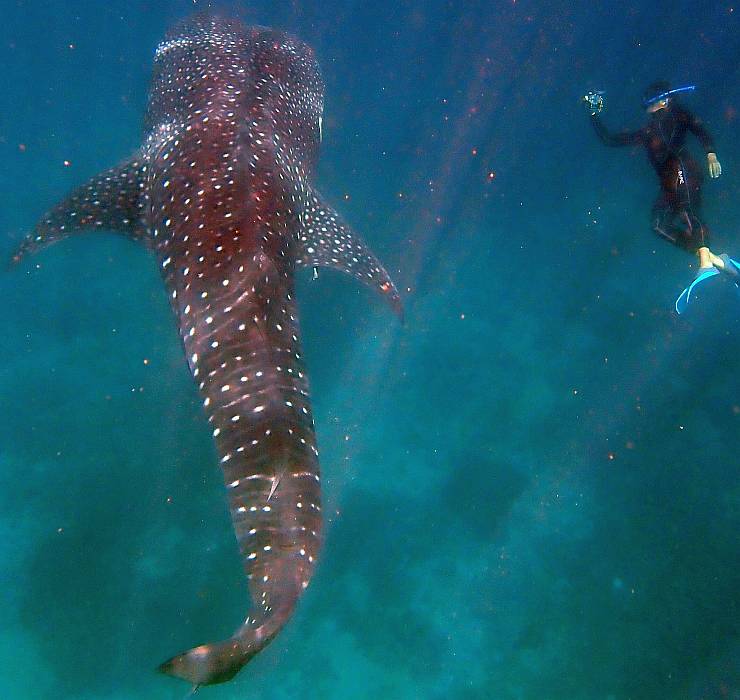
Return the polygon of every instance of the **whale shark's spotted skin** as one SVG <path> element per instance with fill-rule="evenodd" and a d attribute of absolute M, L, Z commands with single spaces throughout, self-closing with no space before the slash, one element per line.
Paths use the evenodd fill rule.
<path fill-rule="evenodd" d="M 161 670 L 200 685 L 228 680 L 281 629 L 310 580 L 320 543 L 321 517 L 318 457 L 305 370 L 302 361 L 294 293 L 294 273 L 297 266 L 332 266 L 373 286 L 400 310 L 398 293 L 384 268 L 311 185 L 319 150 L 324 86 L 311 48 L 280 32 L 201 15 L 180 25 L 156 50 L 154 74 L 142 148 L 128 162 L 91 180 L 48 213 L 22 245 L 15 259 L 76 232 L 98 228 L 118 231 L 146 243 L 156 255 L 178 324 L 189 366 L 198 385 L 220 458 L 234 528 L 249 584 L 251 604 L 247 618 L 229 640 L 197 647 L 162 664 Z"/>

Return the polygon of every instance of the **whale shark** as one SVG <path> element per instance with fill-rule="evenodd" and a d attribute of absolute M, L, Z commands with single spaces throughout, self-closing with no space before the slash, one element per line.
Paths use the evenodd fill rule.
<path fill-rule="evenodd" d="M 158 670 L 200 686 L 228 681 L 274 638 L 289 619 L 316 566 L 322 531 L 319 462 L 295 299 L 295 276 L 299 269 L 333 268 L 354 277 L 377 291 L 401 315 L 399 292 L 384 267 L 317 189 L 314 181 L 323 128 L 324 85 L 314 51 L 300 40 L 279 31 L 213 15 L 197 15 L 179 23 L 156 49 L 142 145 L 127 161 L 88 180 L 42 217 L 13 258 L 16 263 L 50 244 L 84 232 L 106 229 L 146 244 L 156 258 L 177 324 L 188 365 L 198 388 L 219 457 L 232 523 L 248 584 L 249 598 L 244 619 L 228 639 L 199 645 L 164 662 Z"/>

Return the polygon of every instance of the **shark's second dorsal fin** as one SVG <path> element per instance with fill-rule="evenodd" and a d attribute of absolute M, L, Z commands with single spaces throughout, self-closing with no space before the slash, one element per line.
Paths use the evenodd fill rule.
<path fill-rule="evenodd" d="M 139 154 L 121 165 L 97 175 L 78 188 L 43 216 L 32 232 L 26 236 L 12 259 L 15 264 L 25 256 L 76 233 L 98 229 L 114 231 L 139 240 L 146 238 L 146 228 L 142 219 L 146 171 L 145 164 Z"/>
<path fill-rule="evenodd" d="M 313 268 L 330 267 L 350 275 L 377 291 L 388 301 L 399 316 L 404 316 L 399 294 L 389 274 L 363 241 L 345 224 L 338 213 L 322 199 L 318 192 L 310 190 L 308 194 L 308 201 L 301 215 L 301 224 L 298 235 L 297 265 Z"/>

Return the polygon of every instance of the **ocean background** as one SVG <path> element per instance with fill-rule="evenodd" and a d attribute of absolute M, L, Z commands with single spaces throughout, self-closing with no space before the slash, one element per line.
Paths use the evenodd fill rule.
<path fill-rule="evenodd" d="M 692 257 L 654 237 L 647 216 L 658 184 L 641 150 L 605 148 L 598 142 L 578 98 L 589 88 L 608 91 L 604 121 L 612 128 L 641 125 L 640 93 L 655 78 L 698 85 L 684 103 L 703 118 L 715 138 L 723 176 L 705 183 L 705 210 L 715 249 L 740 256 L 740 6 L 733 3 L 559 0 L 262 1 L 218 4 L 222 12 L 290 31 L 316 48 L 327 86 L 319 186 L 385 263 L 405 296 L 406 323 L 402 326 L 373 294 L 328 270 L 315 283 L 302 273 L 298 295 L 323 471 L 326 535 L 320 565 L 293 619 L 276 640 L 230 683 L 200 690 L 203 699 L 288 700 L 715 700 L 740 698 L 740 481 L 740 300 L 730 284 L 715 284 L 682 319 L 672 304 L 694 273 Z M 215 452 L 154 261 L 142 247 L 114 235 L 90 234 L 56 245 L 0 277 L 0 696 L 3 700 L 182 699 L 188 686 L 154 672 L 158 663 L 195 644 L 222 638 L 244 617 L 247 597 Z M 210 3 L 189 1 L 0 1 L 0 254 L 7 257 L 44 211 L 83 180 L 123 159 L 139 145 L 154 49 L 172 23 Z"/>

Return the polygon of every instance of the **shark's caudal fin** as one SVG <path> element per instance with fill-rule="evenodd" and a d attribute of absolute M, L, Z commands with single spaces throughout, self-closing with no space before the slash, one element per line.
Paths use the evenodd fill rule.
<path fill-rule="evenodd" d="M 254 653 L 249 653 L 245 651 L 239 638 L 235 637 L 225 641 L 199 646 L 172 658 L 159 666 L 158 670 L 162 673 L 183 679 L 193 683 L 194 691 L 201 686 L 226 682 L 233 678 Z"/>
<path fill-rule="evenodd" d="M 315 268 L 323 266 L 333 268 L 350 275 L 361 281 L 384 296 L 398 315 L 404 317 L 399 293 L 386 270 L 362 240 L 345 224 L 340 216 L 331 206 L 324 202 L 318 192 L 310 190 L 308 203 L 301 216 L 301 226 L 298 233 L 299 241 L 296 261 L 298 265 Z"/>
<path fill-rule="evenodd" d="M 251 575 L 250 589 L 254 601 L 262 601 L 230 639 L 197 646 L 168 660 L 158 667 L 159 672 L 189 681 L 196 688 L 225 682 L 230 680 L 256 655 L 272 641 L 291 616 L 301 594 L 308 583 L 298 583 L 305 574 L 305 570 L 293 560 L 277 561 L 268 574 Z M 252 571 L 252 557 L 248 557 L 247 570 Z M 305 528 L 295 527 L 296 531 Z"/>
<path fill-rule="evenodd" d="M 196 689 L 202 686 L 218 684 L 229 681 L 257 654 L 270 643 L 290 615 L 297 600 L 297 596 L 282 610 L 276 610 L 260 624 L 253 620 L 248 620 L 230 639 L 198 646 L 174 657 L 157 667 L 160 672 L 189 681 Z"/>
<path fill-rule="evenodd" d="M 26 255 L 79 232 L 100 229 L 122 233 L 135 239 L 145 239 L 146 229 L 142 222 L 142 212 L 145 202 L 142 194 L 145 186 L 146 167 L 140 158 L 134 157 L 118 167 L 103 172 L 76 189 L 66 198 L 44 215 L 33 231 L 27 235 L 12 258 L 12 263 L 19 263 Z"/>

